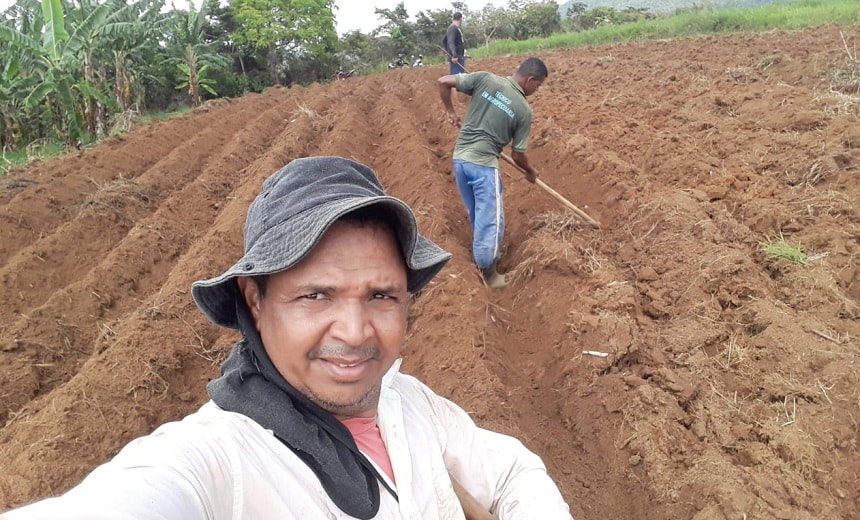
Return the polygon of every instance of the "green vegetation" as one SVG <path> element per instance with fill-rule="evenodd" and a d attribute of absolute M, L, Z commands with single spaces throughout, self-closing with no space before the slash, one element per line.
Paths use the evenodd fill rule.
<path fill-rule="evenodd" d="M 68 152 L 70 148 L 61 142 L 53 141 L 46 142 L 35 142 L 20 150 L 4 152 L 0 153 L 0 179 L 12 168 L 25 165 L 34 160 L 42 160 L 58 156 Z M 112 135 L 121 134 L 137 125 L 147 125 L 155 122 L 162 121 L 188 113 L 192 110 L 192 106 L 185 106 L 173 111 L 154 111 L 144 114 L 140 114 L 133 108 L 118 114 L 112 130 Z"/>
<path fill-rule="evenodd" d="M 770 259 L 783 260 L 793 263 L 805 265 L 809 263 L 809 257 L 803 250 L 799 241 L 796 245 L 792 245 L 788 242 L 780 230 L 780 232 L 764 241 L 759 244 L 761 249 Z"/>
<path fill-rule="evenodd" d="M 860 24 L 860 5 L 854 0 L 805 0 L 799 2 L 769 5 L 746 9 L 727 8 L 722 10 L 696 9 L 680 11 L 671 16 L 652 18 L 643 15 L 635 20 L 623 23 L 599 24 L 584 31 L 556 33 L 548 37 L 516 41 L 512 40 L 496 41 L 482 48 L 468 51 L 476 58 L 511 53 L 522 54 L 548 49 L 570 48 L 617 43 L 661 39 L 674 39 L 709 34 L 736 32 L 758 32 L 776 29 L 793 30 L 827 24 L 853 25 Z"/>
<path fill-rule="evenodd" d="M 766 69 L 775 63 L 778 59 L 771 56 L 763 56 L 759 61 L 758 68 L 762 70 Z"/>
<path fill-rule="evenodd" d="M 3 153 L 0 157 L 0 177 L 4 177 L 8 170 L 16 166 L 24 165 L 31 160 L 29 158 L 26 152 L 16 151 L 18 152 Z"/>
<path fill-rule="evenodd" d="M 438 45 L 455 9 L 420 11 L 412 18 L 402 3 L 393 9 L 375 9 L 382 23 L 368 34 L 353 31 L 338 38 L 333 27 L 337 13 L 332 0 L 203 0 L 198 11 L 165 8 L 168 0 L 18 0 L 0 18 L 0 176 L 20 157 L 33 157 L 36 143 L 62 143 L 54 147 L 80 148 L 127 129 L 149 111 L 171 112 L 216 97 L 234 97 L 274 86 L 329 81 L 336 69 L 355 70 L 360 74 L 380 72 L 401 53 L 408 57 L 422 53 L 427 64 L 442 62 L 443 52 Z M 477 57 L 653 39 L 682 38 L 701 34 L 798 28 L 831 23 L 854 26 L 860 22 L 857 0 L 806 0 L 747 8 L 716 9 L 701 7 L 659 15 L 642 8 L 586 7 L 585 3 L 566 4 L 564 16 L 555 0 L 510 0 L 508 8 L 490 5 L 471 11 L 462 1 L 451 5 L 465 14 L 468 54 Z M 852 85 L 860 89 L 860 70 L 855 49 L 845 48 L 855 65 L 832 72 L 845 94 L 853 97 Z M 778 58 L 764 55 L 757 66 L 765 70 Z"/>
<path fill-rule="evenodd" d="M 22 166 L 34 160 L 39 160 L 52 157 L 57 156 L 67 151 L 67 147 L 61 143 L 57 142 L 47 142 L 43 143 L 33 143 L 25 149 L 11 152 L 6 152 L 0 153 L 0 179 L 11 169 L 17 166 Z"/>
<path fill-rule="evenodd" d="M 148 124 L 155 121 L 165 121 L 173 117 L 188 113 L 193 109 L 190 107 L 181 107 L 180 109 L 168 112 L 166 111 L 153 111 L 141 116 L 140 121 L 143 124 Z"/>

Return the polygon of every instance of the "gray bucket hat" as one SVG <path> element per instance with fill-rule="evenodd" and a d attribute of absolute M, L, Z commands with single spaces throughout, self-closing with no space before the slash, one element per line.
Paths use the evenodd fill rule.
<path fill-rule="evenodd" d="M 193 282 L 192 298 L 205 315 L 215 324 L 237 329 L 236 305 L 241 297 L 236 277 L 273 274 L 293 267 L 313 249 L 330 226 L 341 217 L 360 208 L 377 205 L 386 207 L 395 217 L 394 226 L 407 268 L 407 282 L 409 293 L 416 294 L 438 273 L 451 257 L 449 253 L 418 233 L 416 219 L 411 209 L 401 200 L 386 195 L 375 173 L 367 166 L 339 157 L 312 157 L 294 160 L 268 178 L 249 208 L 244 230 L 245 255 L 219 277 Z"/>

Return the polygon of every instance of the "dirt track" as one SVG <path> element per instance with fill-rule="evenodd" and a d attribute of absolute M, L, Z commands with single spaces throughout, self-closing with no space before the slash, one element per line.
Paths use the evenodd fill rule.
<path fill-rule="evenodd" d="M 208 324 L 190 299 L 190 282 L 219 273 L 239 256 L 245 211 L 264 178 L 291 159 L 311 155 L 342 155 L 373 166 L 389 190 L 415 207 L 423 231 L 455 256 L 416 305 L 417 321 L 409 337 L 404 367 L 465 407 L 483 425 L 519 436 L 544 458 L 578 519 L 847 519 L 860 517 L 860 261 L 860 100 L 833 89 L 835 70 L 849 66 L 838 26 L 812 30 L 622 45 L 545 53 L 551 77 L 532 102 L 536 117 L 530 153 L 545 182 L 604 224 L 598 232 L 576 222 L 557 201 L 504 165 L 508 230 L 502 268 L 515 276 L 513 287 L 500 293 L 485 289 L 470 260 L 470 231 L 449 169 L 455 131 L 445 123 L 435 84 L 442 67 L 396 71 L 309 88 L 277 89 L 237 100 L 216 102 L 183 117 L 137 130 L 90 150 L 15 171 L 0 184 L 0 377 L 0 509 L 66 490 L 131 439 L 198 407 L 234 336 Z M 780 231 L 813 256 L 807 266 L 767 260 L 759 243 Z M 471 68 L 509 74 L 523 57 L 474 61 Z M 860 28 L 842 28 L 850 46 L 860 46 Z M 606 359 L 582 354 L 583 350 L 608 352 Z"/>

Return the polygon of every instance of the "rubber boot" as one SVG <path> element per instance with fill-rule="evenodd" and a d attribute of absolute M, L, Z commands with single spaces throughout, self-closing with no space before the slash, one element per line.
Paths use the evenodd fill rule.
<path fill-rule="evenodd" d="M 490 267 L 481 270 L 487 286 L 493 289 L 498 289 L 506 287 L 508 283 L 505 275 L 498 273 L 495 262 Z"/>

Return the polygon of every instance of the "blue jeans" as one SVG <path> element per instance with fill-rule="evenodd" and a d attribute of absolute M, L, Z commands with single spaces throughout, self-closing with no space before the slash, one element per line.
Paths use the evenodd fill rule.
<path fill-rule="evenodd" d="M 466 56 L 459 56 L 457 63 L 449 60 L 450 74 L 456 74 L 465 73 L 466 71 L 465 65 L 466 65 Z"/>
<path fill-rule="evenodd" d="M 499 259 L 505 226 L 503 200 L 503 188 L 498 168 L 480 165 L 461 160 L 454 159 L 454 173 L 458 188 L 466 208 L 473 231 L 473 241 L 472 246 L 474 261 L 481 270 L 491 266 Z"/>

